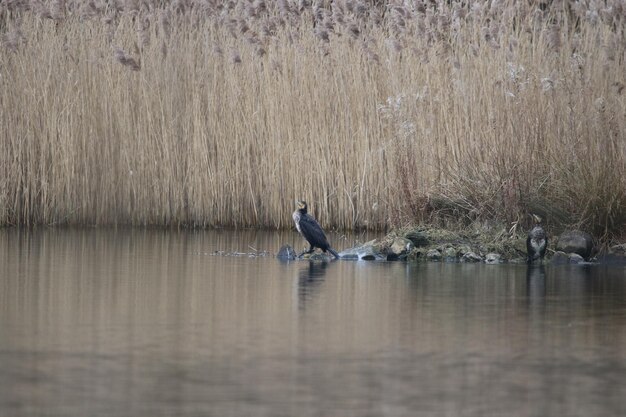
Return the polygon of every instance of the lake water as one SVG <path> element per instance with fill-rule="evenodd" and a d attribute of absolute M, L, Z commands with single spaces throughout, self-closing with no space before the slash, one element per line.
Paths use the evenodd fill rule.
<path fill-rule="evenodd" d="M 36 229 L 32 231 L 0 230 L 0 417 L 41 416 L 295 416 L 626 416 L 626 271 L 625 267 L 492 265 L 349 261 L 314 263 L 307 261 L 280 262 L 273 257 L 213 256 L 214 251 L 240 252 L 265 251 L 275 253 L 284 242 L 300 248 L 305 245 L 295 232 L 273 232 Z M 331 237 L 340 250 L 351 244 L 351 238 Z"/>

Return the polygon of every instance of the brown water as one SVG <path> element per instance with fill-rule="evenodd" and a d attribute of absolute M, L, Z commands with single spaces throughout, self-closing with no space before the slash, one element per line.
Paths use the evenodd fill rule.
<path fill-rule="evenodd" d="M 626 416 L 626 268 L 566 266 L 527 269 L 525 265 L 412 264 L 339 261 L 328 263 L 280 262 L 274 258 L 211 256 L 215 250 L 249 252 L 253 249 L 277 252 L 281 244 L 304 245 L 295 233 L 119 230 L 39 230 L 34 231 L 0 230 L 0 416 L 571 416 Z M 339 249 L 350 243 L 333 235 Z"/>

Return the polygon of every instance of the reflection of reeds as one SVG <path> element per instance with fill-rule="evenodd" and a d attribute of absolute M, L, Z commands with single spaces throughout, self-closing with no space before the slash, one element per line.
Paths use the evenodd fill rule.
<path fill-rule="evenodd" d="M 536 9 L 523 3 L 504 1 L 493 7 L 463 2 L 421 2 L 413 9 L 400 2 L 316 1 L 310 6 L 287 0 L 276 2 L 175 2 L 146 8 L 146 2 L 120 2 L 119 10 L 98 2 L 63 1 L 2 4 L 0 8 L 0 128 L 3 132 L 0 155 L 0 223 L 99 223 L 222 225 L 288 227 L 294 198 L 308 199 L 322 222 L 328 226 L 386 228 L 391 222 L 434 221 L 451 216 L 462 221 L 485 220 L 514 221 L 530 210 L 562 223 L 580 223 L 598 232 L 616 233 L 626 224 L 626 128 L 624 12 L 615 1 L 599 11 L 578 1 L 573 9 Z"/>

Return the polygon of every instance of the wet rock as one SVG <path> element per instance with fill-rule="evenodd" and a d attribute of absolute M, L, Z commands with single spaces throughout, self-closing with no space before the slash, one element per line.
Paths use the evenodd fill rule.
<path fill-rule="evenodd" d="M 482 261 L 482 257 L 471 251 L 464 253 L 461 259 L 462 262 L 471 263 L 481 262 Z"/>
<path fill-rule="evenodd" d="M 319 252 L 316 252 L 309 255 L 305 255 L 305 259 L 307 259 L 310 261 L 327 261 L 335 259 L 332 255 Z"/>
<path fill-rule="evenodd" d="M 551 263 L 555 265 L 569 264 L 569 255 L 566 253 L 562 251 L 558 251 L 556 252 L 555 252 L 551 259 Z"/>
<path fill-rule="evenodd" d="M 511 264 L 523 264 L 527 263 L 527 257 L 517 257 L 515 258 L 509 259 L 507 262 Z"/>
<path fill-rule="evenodd" d="M 412 241 L 406 238 L 400 237 L 396 237 L 387 249 L 387 260 L 405 259 L 414 246 Z"/>
<path fill-rule="evenodd" d="M 340 258 L 346 260 L 358 260 L 359 258 L 358 254 L 356 253 L 351 252 L 351 249 L 349 249 L 345 251 L 339 253 Z"/>
<path fill-rule="evenodd" d="M 339 252 L 340 257 L 344 259 L 351 260 L 349 259 L 358 260 L 359 258 L 359 254 L 358 256 L 359 250 L 363 247 L 361 246 L 354 246 L 354 247 L 346 249 L 342 250 L 344 251 Z"/>
<path fill-rule="evenodd" d="M 568 254 L 570 264 L 577 264 L 584 263 L 585 261 L 585 259 L 581 256 L 579 254 L 573 253 L 569 253 L 571 254 Z"/>
<path fill-rule="evenodd" d="M 426 258 L 431 261 L 439 261 L 442 259 L 442 255 L 440 251 L 436 249 L 430 249 L 426 254 Z"/>
<path fill-rule="evenodd" d="M 283 245 L 280 249 L 276 257 L 281 260 L 295 260 L 297 255 L 294 249 L 289 245 Z"/>
<path fill-rule="evenodd" d="M 593 240 L 591 234 L 577 230 L 572 231 L 567 231 L 561 234 L 558 239 L 556 250 L 566 253 L 575 253 L 581 256 L 585 259 L 588 259 L 591 255 L 593 247 Z"/>
<path fill-rule="evenodd" d="M 496 253 L 488 253 L 485 257 L 485 263 L 490 264 L 498 264 L 502 263 L 502 257 L 500 254 Z"/>
<path fill-rule="evenodd" d="M 363 260 L 382 260 L 386 259 L 386 255 L 381 254 L 379 248 L 380 244 L 376 239 L 371 241 L 367 242 L 362 245 L 347 249 L 339 253 L 340 257 L 347 260 L 353 259 L 356 260 L 360 259 Z"/>
<path fill-rule="evenodd" d="M 417 230 L 413 230 L 406 233 L 404 237 L 412 242 L 415 247 L 427 247 L 430 243 L 427 233 L 422 231 Z"/>

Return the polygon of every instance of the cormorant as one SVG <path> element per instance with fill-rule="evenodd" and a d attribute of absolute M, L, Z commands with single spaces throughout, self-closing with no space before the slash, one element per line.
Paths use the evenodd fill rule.
<path fill-rule="evenodd" d="M 323 230 L 317 221 L 307 213 L 307 203 L 303 201 L 297 201 L 297 209 L 292 216 L 298 231 L 308 242 L 310 245 L 309 251 L 304 251 L 297 256 L 300 257 L 306 253 L 312 253 L 316 247 L 321 249 L 324 253 L 329 252 L 336 258 L 340 258 L 338 254 L 330 245 Z"/>
<path fill-rule="evenodd" d="M 533 214 L 532 216 L 535 223 L 534 227 L 529 233 L 526 241 L 528 258 L 526 263 L 530 264 L 537 259 L 543 260 L 546 252 L 548 241 L 546 233 L 540 224 L 542 220 L 539 216 Z"/>

